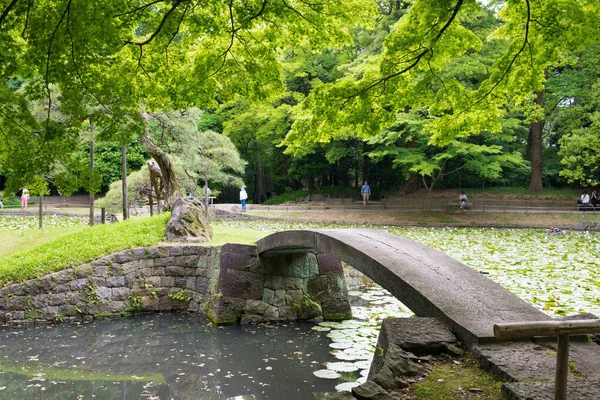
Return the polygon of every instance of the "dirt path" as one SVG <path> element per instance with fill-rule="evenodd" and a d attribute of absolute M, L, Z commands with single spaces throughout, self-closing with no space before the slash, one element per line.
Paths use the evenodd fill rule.
<path fill-rule="evenodd" d="M 397 212 L 389 211 L 349 212 L 326 210 L 328 211 L 294 212 L 278 212 L 252 211 L 248 215 L 284 220 L 321 223 L 333 223 L 367 225 L 388 225 L 444 227 L 448 226 L 457 227 L 486 227 L 509 228 L 539 228 L 544 229 L 552 227 L 557 227 L 563 229 L 576 229 L 590 223 L 596 225 L 596 230 L 600 224 L 600 215 L 582 214 L 543 214 L 507 213 L 458 212 L 454 213 L 438 212 Z"/>

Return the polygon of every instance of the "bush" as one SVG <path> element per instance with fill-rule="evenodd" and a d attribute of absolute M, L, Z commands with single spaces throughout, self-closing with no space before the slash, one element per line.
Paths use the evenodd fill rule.
<path fill-rule="evenodd" d="M 288 202 L 295 202 L 300 197 L 316 194 L 320 194 L 331 197 L 355 196 L 358 198 L 360 194 L 360 187 L 341 188 L 339 187 L 321 187 L 320 189 L 310 190 L 312 191 L 303 190 L 291 191 L 291 189 L 287 187 L 285 193 L 274 197 L 264 202 L 265 205 L 276 205 Z M 375 200 L 378 196 L 373 192 L 372 198 Z"/>
<path fill-rule="evenodd" d="M 169 213 L 165 213 L 152 217 L 130 219 L 119 223 L 94 226 L 68 235 L 62 236 L 28 251 L 0 258 L 0 286 L 5 286 L 10 284 L 40 277 L 44 275 L 86 263 L 105 255 L 126 249 L 152 245 L 164 240 Z"/>

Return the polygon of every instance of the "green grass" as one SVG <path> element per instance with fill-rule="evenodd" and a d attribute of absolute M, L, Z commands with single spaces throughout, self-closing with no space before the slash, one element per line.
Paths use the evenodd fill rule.
<path fill-rule="evenodd" d="M 261 231 L 249 229 L 241 229 L 222 226 L 215 224 L 213 227 L 213 240 L 205 245 L 221 245 L 229 243 L 253 244 L 259 239 L 267 235 L 268 233 Z"/>
<path fill-rule="evenodd" d="M 151 245 L 164 240 L 166 225 L 169 216 L 168 212 L 155 217 L 132 219 L 116 224 L 97 225 L 93 227 L 86 227 L 55 237 L 49 240 L 42 244 L 24 251 L 0 258 L 0 286 L 35 278 L 70 267 L 79 265 L 95 259 L 124 249 Z"/>
<path fill-rule="evenodd" d="M 501 400 L 501 383 L 495 381 L 491 374 L 482 370 L 474 361 L 469 360 L 456 364 L 445 364 L 434 367 L 430 374 L 421 382 L 414 385 L 414 391 L 418 399 L 437 400 L 459 400 L 467 398 L 472 399 Z M 484 392 L 469 392 L 469 388 L 478 388 Z M 459 388 L 468 393 L 467 397 Z"/>
<path fill-rule="evenodd" d="M 57 239 L 62 236 L 69 235 L 88 228 L 85 224 L 80 226 L 75 226 L 60 228 L 31 229 L 14 231 L 8 231 L 0 232 L 0 253 L 3 259 L 4 258 L 13 254 L 29 250 L 32 248 Z"/>

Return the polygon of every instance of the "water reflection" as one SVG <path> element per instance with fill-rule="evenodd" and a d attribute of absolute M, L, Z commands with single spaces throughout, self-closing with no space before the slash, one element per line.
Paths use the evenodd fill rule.
<path fill-rule="evenodd" d="M 312 324 L 304 323 L 274 324 L 262 326 L 209 327 L 195 316 L 183 314 L 153 314 L 115 320 L 97 321 L 89 324 L 75 325 L 60 324 L 55 326 L 28 328 L 0 328 L 0 399 L 185 399 L 273 399 L 300 400 L 322 398 L 324 392 L 334 392 L 335 382 L 314 377 L 313 371 L 323 368 L 322 363 L 331 359 L 328 346 L 329 341 L 322 332 L 311 330 Z"/>

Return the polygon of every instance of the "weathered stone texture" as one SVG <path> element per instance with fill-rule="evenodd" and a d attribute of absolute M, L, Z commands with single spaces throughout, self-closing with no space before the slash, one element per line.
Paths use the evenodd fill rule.
<path fill-rule="evenodd" d="M 256 246 L 230 244 L 215 248 L 193 245 L 169 245 L 127 250 L 69 269 L 40 278 L 0 289 L 0 322 L 19 323 L 26 321 L 80 320 L 99 314 L 139 311 L 186 310 L 190 312 L 207 313 L 215 323 L 254 323 L 277 320 L 306 320 L 321 317 L 339 319 L 341 315 L 350 316 L 350 308 L 345 296 L 347 291 L 332 264 L 319 268 L 318 259 L 331 264 L 336 261 L 309 253 L 280 258 L 270 258 L 264 263 L 258 261 Z M 314 291 L 324 289 L 317 300 L 310 298 L 309 282 L 313 278 L 322 285 L 313 284 Z M 319 270 L 328 271 L 326 275 L 319 275 Z"/>
<path fill-rule="evenodd" d="M 204 206 L 198 199 L 180 198 L 174 202 L 171 212 L 171 216 L 168 222 L 165 236 L 168 241 L 191 242 L 206 242 L 211 240 L 212 234 L 212 229 L 204 211 Z"/>

